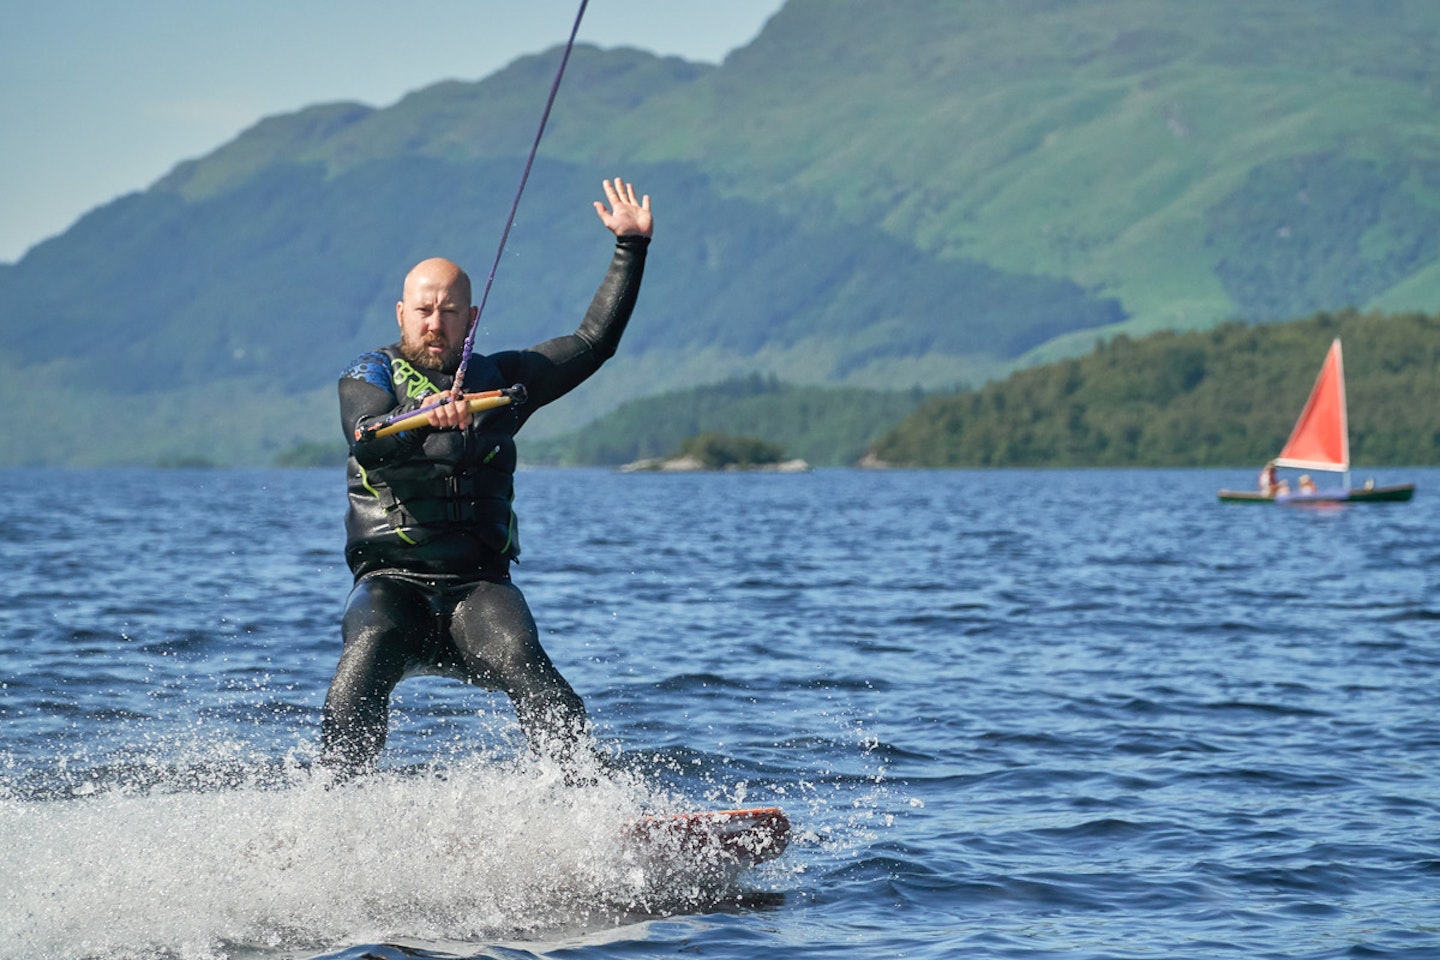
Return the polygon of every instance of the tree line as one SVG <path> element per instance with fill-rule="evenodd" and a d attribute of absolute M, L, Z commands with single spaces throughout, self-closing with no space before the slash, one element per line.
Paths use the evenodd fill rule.
<path fill-rule="evenodd" d="M 1138 339 L 1120 335 L 1101 343 L 1089 355 L 1019 372 L 986 387 L 930 399 L 874 445 L 871 455 L 883 463 L 920 467 L 1237 466 L 1261 463 L 1280 451 L 1306 401 L 1332 338 L 1341 338 L 1344 353 L 1352 461 L 1357 465 L 1434 465 L 1440 459 L 1440 315 L 1364 313 L 1349 309 L 1285 323 L 1256 325 L 1233 322 L 1201 332 L 1165 332 Z"/>
<path fill-rule="evenodd" d="M 751 438 L 774 447 L 775 457 L 799 458 L 819 467 L 854 464 L 866 449 L 924 401 L 926 394 L 920 391 L 885 391 L 786 384 L 774 377 L 758 374 L 630 401 L 580 430 L 560 437 L 521 444 L 521 457 L 526 463 L 556 465 L 614 465 L 676 455 L 695 437 L 708 434 Z"/>

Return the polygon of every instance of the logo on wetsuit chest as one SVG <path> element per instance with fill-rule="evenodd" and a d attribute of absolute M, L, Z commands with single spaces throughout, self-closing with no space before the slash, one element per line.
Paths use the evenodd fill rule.
<path fill-rule="evenodd" d="M 403 389 L 405 399 L 416 399 L 428 393 L 439 393 L 439 390 L 428 378 L 405 359 L 396 357 L 391 360 L 393 382 L 398 391 Z"/>

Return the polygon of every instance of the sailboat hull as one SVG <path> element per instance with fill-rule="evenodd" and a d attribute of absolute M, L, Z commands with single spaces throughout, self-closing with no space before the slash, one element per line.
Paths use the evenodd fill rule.
<path fill-rule="evenodd" d="M 1219 490 L 1219 499 L 1224 502 L 1265 503 L 1275 503 L 1296 505 L 1334 503 L 1369 502 L 1404 502 L 1412 499 L 1415 489 L 1415 484 L 1401 484 L 1397 485 L 1365 487 L 1343 490 L 1320 491 L 1313 493 L 1290 493 L 1277 496 L 1269 496 L 1255 491 Z"/>

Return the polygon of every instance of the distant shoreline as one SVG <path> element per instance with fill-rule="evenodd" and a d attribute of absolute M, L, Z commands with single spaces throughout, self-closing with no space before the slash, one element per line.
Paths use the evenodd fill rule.
<path fill-rule="evenodd" d="M 679 457 L 641 459 L 615 468 L 618 472 L 630 473 L 637 472 L 681 473 L 706 472 L 750 472 L 795 473 L 811 472 L 812 468 L 803 458 L 777 462 L 750 464 L 729 464 L 722 466 L 708 466 L 698 456 L 684 455 Z"/>

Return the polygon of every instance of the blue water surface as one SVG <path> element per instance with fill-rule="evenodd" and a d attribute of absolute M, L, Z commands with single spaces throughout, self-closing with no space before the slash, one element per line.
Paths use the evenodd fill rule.
<path fill-rule="evenodd" d="M 42 470 L 1 470 L 0 720 L 0 958 L 721 958 L 1440 958 L 1440 538 L 1440 470 L 1379 470 L 1377 481 L 1419 483 L 1413 503 L 1303 508 L 1218 503 L 1218 488 L 1251 485 L 1250 471 L 984 471 L 646 475 L 593 470 L 525 470 L 517 480 L 524 556 L 516 571 L 552 657 L 586 701 L 609 762 L 598 783 L 573 785 L 525 749 L 504 696 L 429 677 L 399 687 L 382 773 L 338 788 L 310 770 L 349 577 L 342 560 L 343 481 L 336 471 Z M 782 805 L 795 827 L 785 856 L 742 874 L 638 856 L 618 837 L 640 810 Z"/>

